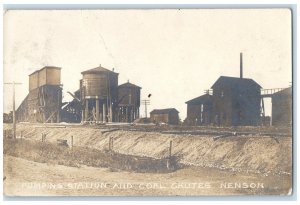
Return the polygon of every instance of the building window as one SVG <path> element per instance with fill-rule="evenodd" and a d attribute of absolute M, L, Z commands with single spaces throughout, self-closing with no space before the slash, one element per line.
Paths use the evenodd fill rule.
<path fill-rule="evenodd" d="M 221 97 L 224 97 L 224 91 L 221 91 Z"/>

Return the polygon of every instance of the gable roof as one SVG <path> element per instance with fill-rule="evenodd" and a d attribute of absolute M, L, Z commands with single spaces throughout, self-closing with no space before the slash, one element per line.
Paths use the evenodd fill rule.
<path fill-rule="evenodd" d="M 119 87 L 133 87 L 142 88 L 138 86 L 129 82 L 119 85 Z"/>
<path fill-rule="evenodd" d="M 155 109 L 150 112 L 150 114 L 169 114 L 170 112 L 174 112 L 179 113 L 179 111 L 178 111 L 174 108 L 168 108 L 166 109 Z"/>
<path fill-rule="evenodd" d="M 258 88 L 262 88 L 259 84 L 252 79 L 244 78 L 231 77 L 225 76 L 220 76 L 217 81 L 213 84 L 211 88 L 213 89 L 219 86 L 222 87 L 222 86 L 239 87 L 250 87 L 254 86 Z"/>
<path fill-rule="evenodd" d="M 200 104 L 210 102 L 212 101 L 212 95 L 207 94 L 203 94 L 205 95 L 202 95 L 193 99 L 190 100 L 184 103 L 188 104 Z"/>
<path fill-rule="evenodd" d="M 98 67 L 94 68 L 81 72 L 81 74 L 90 74 L 101 73 L 105 72 L 103 73 L 111 73 L 119 75 L 117 74 L 119 73 L 116 73 L 110 70 L 103 67 L 101 67 L 101 65 Z"/>

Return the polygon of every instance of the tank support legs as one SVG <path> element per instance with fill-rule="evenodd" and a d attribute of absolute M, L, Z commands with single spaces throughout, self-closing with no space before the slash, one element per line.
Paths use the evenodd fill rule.
<path fill-rule="evenodd" d="M 103 121 L 105 124 L 106 120 L 106 106 L 104 102 L 103 104 Z"/>
<path fill-rule="evenodd" d="M 84 119 L 83 121 L 86 121 L 88 118 L 89 112 L 88 108 L 89 108 L 88 104 L 89 106 L 88 101 L 87 99 L 85 102 L 85 106 Z"/>
<path fill-rule="evenodd" d="M 99 99 L 96 99 L 96 122 L 99 122 Z"/>

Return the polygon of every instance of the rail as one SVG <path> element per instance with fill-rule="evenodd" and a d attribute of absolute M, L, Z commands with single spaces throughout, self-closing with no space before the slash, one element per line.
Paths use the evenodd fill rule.
<path fill-rule="evenodd" d="M 284 90 L 286 88 L 273 88 L 271 89 L 261 89 L 261 95 L 272 95 L 277 92 Z"/>

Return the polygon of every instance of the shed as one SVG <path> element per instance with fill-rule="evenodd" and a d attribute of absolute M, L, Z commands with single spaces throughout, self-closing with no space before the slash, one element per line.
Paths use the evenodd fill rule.
<path fill-rule="evenodd" d="M 166 109 L 154 109 L 154 110 L 150 112 L 150 118 L 152 122 L 159 123 L 164 123 L 168 124 L 175 125 L 179 124 L 179 112 L 174 108 L 168 108 Z"/>

